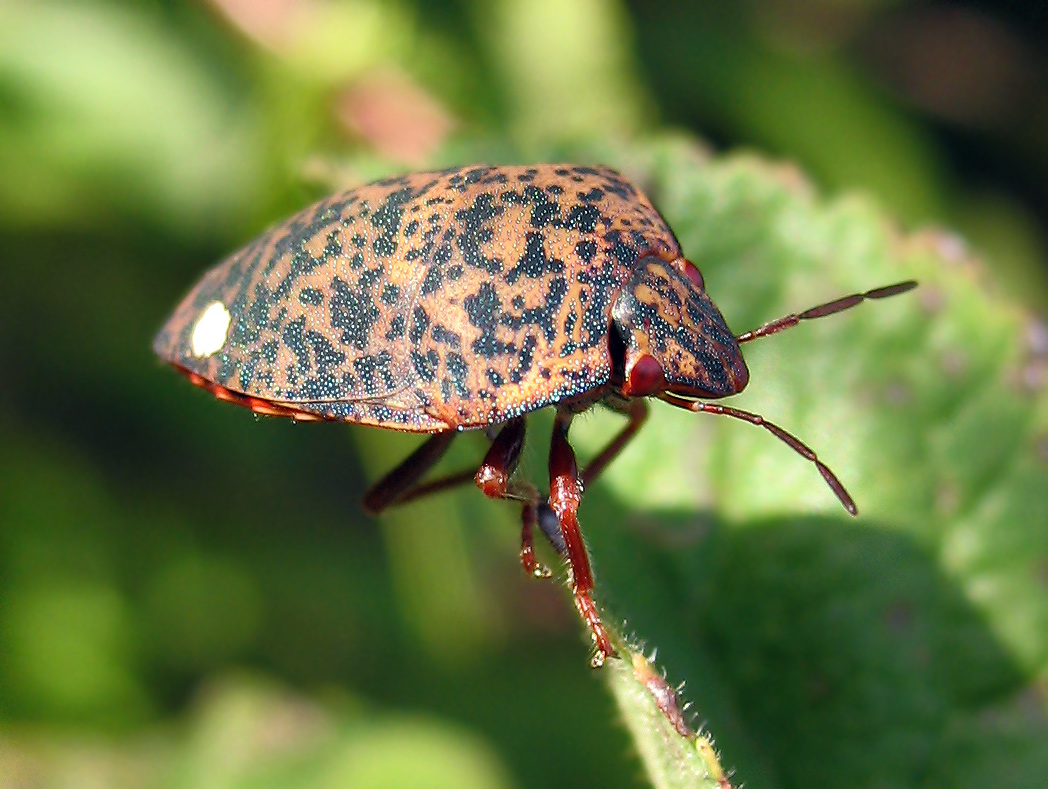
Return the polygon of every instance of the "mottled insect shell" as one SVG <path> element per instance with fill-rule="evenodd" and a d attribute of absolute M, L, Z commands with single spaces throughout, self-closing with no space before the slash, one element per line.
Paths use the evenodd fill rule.
<path fill-rule="evenodd" d="M 659 355 L 670 382 L 692 375 L 691 389 L 716 397 L 742 388 L 745 370 L 724 370 L 742 357 L 718 311 L 699 289 L 671 230 L 642 192 L 612 168 L 540 164 L 526 167 L 481 166 L 389 178 L 327 198 L 274 227 L 207 273 L 180 305 L 154 341 L 157 354 L 186 372 L 194 382 L 262 412 L 341 420 L 411 431 L 430 432 L 495 424 L 559 401 L 595 399 L 616 373 L 610 339 L 613 307 L 626 288 L 632 292 L 617 308 L 626 354 Z M 677 297 L 681 281 L 694 290 L 685 309 L 701 306 L 702 315 L 691 315 L 719 347 L 689 348 L 695 359 L 682 358 L 670 335 L 681 325 L 648 337 L 651 316 L 660 314 L 650 295 Z"/>

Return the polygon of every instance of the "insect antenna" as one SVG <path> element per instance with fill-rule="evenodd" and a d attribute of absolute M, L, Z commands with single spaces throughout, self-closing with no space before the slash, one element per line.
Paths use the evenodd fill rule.
<path fill-rule="evenodd" d="M 793 327 L 802 321 L 825 317 L 851 308 L 866 300 L 883 299 L 909 291 L 918 285 L 914 279 L 898 283 L 843 297 L 800 313 L 792 313 L 767 323 L 757 329 L 738 335 L 735 339 L 740 344 L 777 333 L 785 329 Z"/>
<path fill-rule="evenodd" d="M 768 421 L 758 414 L 723 405 L 688 399 L 666 392 L 659 396 L 665 402 L 676 407 L 694 412 L 704 412 L 732 417 L 766 429 L 816 466 L 823 478 L 848 512 L 853 516 L 857 514 L 856 504 L 835 474 L 823 463 L 818 458 L 815 452 L 796 437 L 775 424 Z"/>

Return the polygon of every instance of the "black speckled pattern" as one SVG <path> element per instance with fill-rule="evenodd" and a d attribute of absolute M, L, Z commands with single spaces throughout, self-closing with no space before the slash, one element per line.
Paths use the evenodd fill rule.
<path fill-rule="evenodd" d="M 158 355 L 185 371 L 196 382 L 247 404 L 271 405 L 277 411 L 425 432 L 497 423 L 555 402 L 592 397 L 607 385 L 613 370 L 609 341 L 614 303 L 631 280 L 650 290 L 654 283 L 634 273 L 654 258 L 664 262 L 665 271 L 683 271 L 686 265 L 672 231 L 639 190 L 613 169 L 567 165 L 538 165 L 527 167 L 470 167 L 391 178 L 329 197 L 276 226 L 208 272 L 182 302 L 153 343 Z M 192 331 L 201 314 L 217 300 L 227 307 L 232 318 L 225 345 L 208 357 L 195 356 L 191 346 Z M 645 297 L 624 304 L 623 321 L 637 321 Z M 723 320 L 695 324 L 705 330 L 722 330 Z M 697 359 L 702 349 L 693 345 L 687 349 Z"/>
<path fill-rule="evenodd" d="M 627 357 L 651 356 L 659 363 L 668 389 L 681 394 L 705 398 L 718 398 L 735 394 L 746 385 L 748 373 L 737 342 L 717 307 L 705 292 L 694 287 L 693 283 L 673 265 L 657 258 L 646 258 L 638 262 L 632 276 L 613 307 L 613 322 L 627 350 Z"/>

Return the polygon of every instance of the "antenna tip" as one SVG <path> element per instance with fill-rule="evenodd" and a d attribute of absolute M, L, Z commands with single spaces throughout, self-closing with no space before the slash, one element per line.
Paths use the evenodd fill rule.
<path fill-rule="evenodd" d="M 878 299 L 885 298 L 901 294 L 914 289 L 918 286 L 917 280 L 909 280 L 868 291 L 865 295 L 866 298 L 873 299 Z"/>

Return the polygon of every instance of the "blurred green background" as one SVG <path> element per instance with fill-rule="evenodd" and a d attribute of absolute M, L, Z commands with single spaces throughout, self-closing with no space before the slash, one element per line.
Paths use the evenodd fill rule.
<path fill-rule="evenodd" d="M 368 484 L 408 453 L 418 440 L 392 433 L 255 418 L 192 388 L 150 355 L 152 334 L 200 272 L 272 223 L 327 191 L 397 170 L 484 160 L 540 160 L 595 145 L 625 149 L 663 129 L 687 130 L 716 149 L 748 148 L 795 163 L 828 192 L 863 190 L 906 227 L 954 227 L 986 260 L 985 280 L 1015 303 L 1038 313 L 1048 305 L 1045 235 L 1048 201 L 1048 75 L 1042 43 L 1048 30 L 1045 4 L 830 0 L 652 4 L 611 0 L 182 2 L 4 1 L 0 9 L 0 436 L 0 786 L 644 786 L 644 772 L 599 675 L 590 671 L 577 620 L 562 587 L 523 579 L 517 560 L 517 514 L 468 490 L 374 522 L 360 514 L 359 497 Z M 804 783 L 764 741 L 761 769 L 788 787 Z M 466 440 L 448 466 L 474 462 L 482 444 Z M 1029 714 L 1043 727 L 1043 689 Z M 652 578 L 634 578 L 641 599 Z"/>

